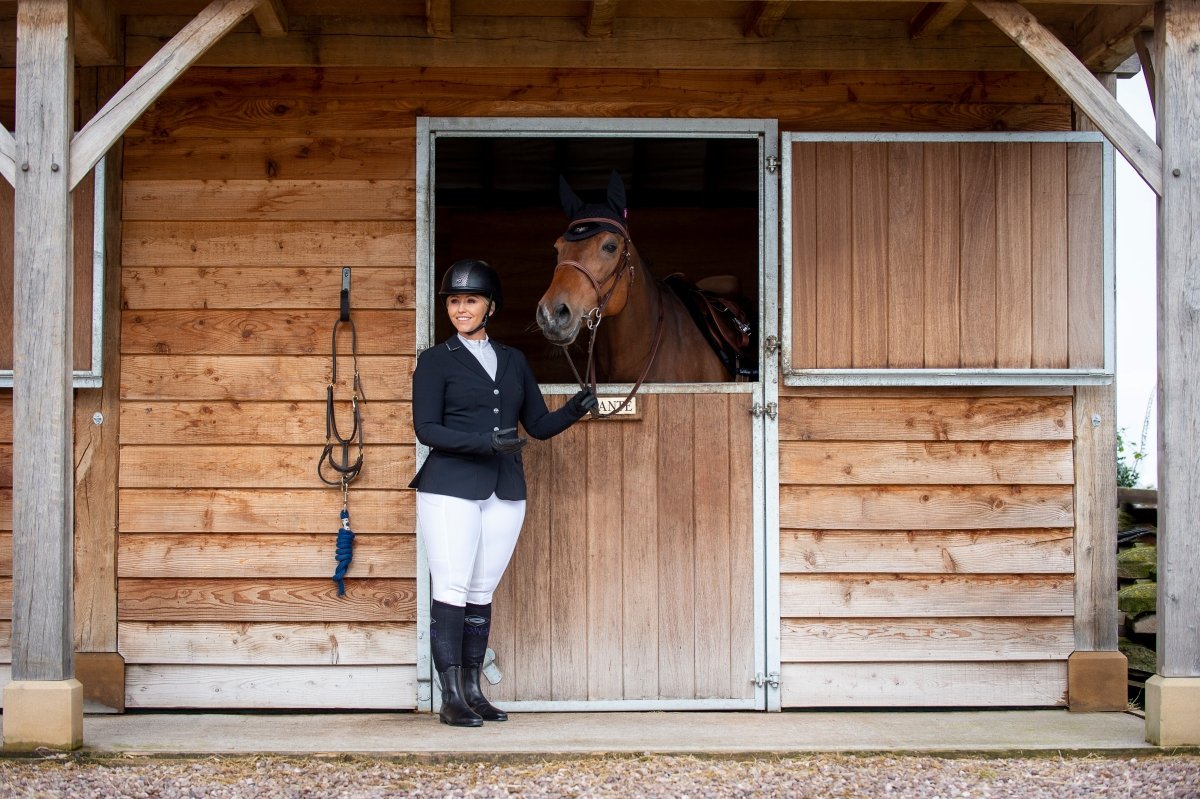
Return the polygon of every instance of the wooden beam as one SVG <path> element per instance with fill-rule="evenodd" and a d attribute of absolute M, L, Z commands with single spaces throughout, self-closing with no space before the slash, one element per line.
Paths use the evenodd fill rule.
<path fill-rule="evenodd" d="M 16 162 L 29 165 L 15 172 L 14 275 L 13 490 L 12 678 L 16 680 L 62 681 L 73 678 L 72 527 L 73 503 L 72 411 L 73 225 L 67 165 L 74 110 L 71 0 L 22 0 L 17 9 L 18 38 L 15 124 Z"/>
<path fill-rule="evenodd" d="M 1193 527 L 1200 511 L 1200 466 L 1195 455 L 1200 445 L 1200 409 L 1196 405 L 1193 371 L 1200 356 L 1200 341 L 1196 325 L 1196 299 L 1200 294 L 1200 248 L 1196 243 L 1196 220 L 1200 218 L 1200 111 L 1200 2 L 1196 0 L 1168 0 L 1157 5 L 1155 24 L 1155 57 L 1158 129 L 1166 175 L 1158 209 L 1158 364 L 1159 386 L 1158 476 L 1158 599 L 1157 672 L 1163 677 L 1200 677 L 1200 638 L 1195 631 L 1200 612 L 1200 538 Z"/>
<path fill-rule="evenodd" d="M 1076 57 L 1047 29 L 1019 4 L 1005 0 L 972 0 L 976 8 L 993 22 L 1047 72 L 1108 138 L 1156 193 L 1162 193 L 1162 154 L 1157 145 Z"/>
<path fill-rule="evenodd" d="M 585 27 L 585 34 L 591 38 L 608 37 L 612 35 L 615 19 L 619 4 L 619 0 L 593 0 L 589 3 Z"/>
<path fill-rule="evenodd" d="M 1152 111 L 1156 108 L 1156 80 L 1152 52 L 1154 31 L 1139 31 L 1134 37 L 1135 47 L 1147 88 Z"/>
<path fill-rule="evenodd" d="M 80 66 L 117 65 L 122 64 L 123 40 L 120 19 L 115 3 L 104 0 L 75 0 L 74 14 L 75 58 Z"/>
<path fill-rule="evenodd" d="M 918 13 L 912 19 L 909 26 L 909 38 L 915 39 L 936 37 L 952 23 L 966 7 L 966 0 L 952 0 L 952 2 L 934 2 L 926 3 Z"/>
<path fill-rule="evenodd" d="M 453 21 L 452 0 L 425 0 L 426 16 L 426 31 L 430 36 L 447 37 L 453 35 Z"/>
<path fill-rule="evenodd" d="M 171 84 L 182 73 L 224 35 L 256 9 L 261 0 L 213 0 L 201 13 L 181 30 L 149 60 L 76 136 L 71 151 L 69 175 L 72 189 L 81 180 L 124 132 Z"/>
<path fill-rule="evenodd" d="M 278 38 L 286 36 L 288 32 L 288 16 L 281 0 L 263 0 L 254 10 L 253 14 L 261 35 L 265 38 Z"/>
<path fill-rule="evenodd" d="M 918 42 L 909 41 L 907 19 L 862 20 L 849 27 L 842 19 L 782 19 L 772 38 L 743 37 L 740 25 L 717 19 L 636 17 L 621 18 L 620 34 L 611 38 L 587 38 L 580 18 L 486 17 L 464 16 L 455 19 L 452 38 L 429 37 L 422 19 L 409 17 L 363 18 L 306 17 L 303 34 L 295 27 L 287 38 L 266 40 L 253 31 L 233 30 L 200 61 L 205 66 L 253 66 L 458 67 L 494 70 L 500 65 L 555 69 L 612 68 L 616 63 L 627 69 L 769 70 L 809 69 L 1014 71 L 1035 69 L 1030 59 L 992 26 L 959 19 L 940 38 Z M 150 59 L 162 40 L 178 30 L 178 20 L 166 16 L 127 19 L 127 63 L 137 65 Z"/>
<path fill-rule="evenodd" d="M 1071 50 L 1093 73 L 1105 73 L 1113 71 L 1135 51 L 1134 34 L 1152 24 L 1153 6 L 1133 6 L 1129 7 L 1097 7 L 1088 12 L 1075 26 L 1075 42 Z"/>
<path fill-rule="evenodd" d="M 11 185 L 15 185 L 15 140 L 13 134 L 0 124 L 0 173 Z"/>
<path fill-rule="evenodd" d="M 788 11 L 791 4 L 788 0 L 756 0 L 747 11 L 744 26 L 744 32 L 746 36 L 754 35 L 764 38 L 768 38 L 774 35 L 781 21 Z"/>

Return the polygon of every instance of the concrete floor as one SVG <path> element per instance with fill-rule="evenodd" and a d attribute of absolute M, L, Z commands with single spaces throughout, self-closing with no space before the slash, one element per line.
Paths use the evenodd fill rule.
<path fill-rule="evenodd" d="M 745 754 L 825 752 L 1013 753 L 1032 752 L 1159 752 L 1145 740 L 1145 719 L 1131 713 L 1073 713 L 1063 710 L 1013 710 L 1007 711 L 869 712 L 650 712 L 516 713 L 505 723 L 489 723 L 478 729 L 451 728 L 438 722 L 435 715 L 414 713 L 129 713 L 122 715 L 86 715 L 84 722 L 84 750 L 93 752 L 166 755 L 199 754 L 279 753 L 283 754 L 366 753 L 377 755 L 534 755 L 602 753 Z"/>

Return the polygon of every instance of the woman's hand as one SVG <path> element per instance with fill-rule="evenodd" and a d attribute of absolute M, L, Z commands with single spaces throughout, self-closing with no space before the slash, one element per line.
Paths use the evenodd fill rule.
<path fill-rule="evenodd" d="M 571 411 L 577 418 L 581 418 L 590 411 L 597 407 L 598 403 L 596 395 L 589 389 L 585 388 L 578 392 L 571 398 L 566 403 Z"/>
<path fill-rule="evenodd" d="M 500 454 L 512 454 L 517 452 L 527 443 L 528 438 L 516 435 L 516 427 L 493 431 L 491 441 L 493 452 Z"/>

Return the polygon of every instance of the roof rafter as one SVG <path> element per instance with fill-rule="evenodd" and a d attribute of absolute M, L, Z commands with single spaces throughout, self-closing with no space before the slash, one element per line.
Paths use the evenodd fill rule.
<path fill-rule="evenodd" d="M 619 0 L 593 0 L 589 3 L 585 25 L 585 35 L 592 38 L 608 37 L 612 36 Z"/>
<path fill-rule="evenodd" d="M 75 0 L 74 9 L 74 50 L 77 63 L 82 66 L 118 65 L 122 63 L 122 49 L 123 45 L 120 19 L 113 3 L 102 0 Z"/>
<path fill-rule="evenodd" d="M 452 0 L 425 0 L 426 18 L 426 29 L 429 36 L 446 37 L 453 35 L 453 17 Z"/>
<path fill-rule="evenodd" d="M 262 0 L 259 6 L 254 10 L 253 14 L 262 36 L 266 38 L 278 38 L 286 36 L 288 32 L 288 19 L 287 12 L 283 5 L 282 0 Z"/>
<path fill-rule="evenodd" d="M 791 5 L 790 0 L 755 0 L 747 11 L 744 23 L 744 35 L 756 35 L 767 39 L 772 36 Z"/>
<path fill-rule="evenodd" d="M 1157 194 L 1162 195 L 1162 153 L 1156 142 L 1150 138 L 1082 62 L 1027 10 L 1013 0 L 972 0 L 975 7 L 995 24 L 1037 63 L 1067 94 L 1124 156 L 1143 179 Z"/>
<path fill-rule="evenodd" d="M 1152 26 L 1153 5 L 1123 7 L 1094 7 L 1075 25 L 1075 45 L 1072 49 L 1080 60 L 1094 72 L 1109 72 L 1115 69 L 1135 51 L 1133 36 L 1138 31 Z"/>
<path fill-rule="evenodd" d="M 912 19 L 909 26 L 909 38 L 914 39 L 935 37 L 943 31 L 957 18 L 967 5 L 966 0 L 953 0 L 949 2 L 934 2 L 926 3 L 918 13 Z"/>

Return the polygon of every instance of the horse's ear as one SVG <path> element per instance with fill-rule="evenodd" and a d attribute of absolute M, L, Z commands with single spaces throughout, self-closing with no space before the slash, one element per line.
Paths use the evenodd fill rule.
<path fill-rule="evenodd" d="M 560 196 L 560 203 L 564 211 L 569 219 L 573 219 L 579 210 L 583 208 L 584 204 L 583 200 L 577 196 L 567 182 L 564 176 L 560 174 L 559 190 Z"/>
<path fill-rule="evenodd" d="M 620 175 L 615 168 L 612 172 L 607 192 L 607 200 L 610 207 L 614 210 L 624 219 L 627 211 L 625 188 Z"/>

